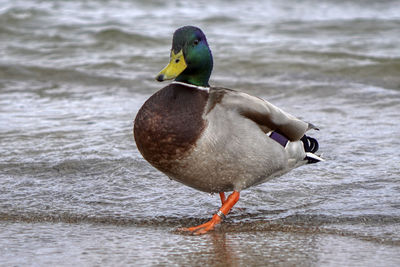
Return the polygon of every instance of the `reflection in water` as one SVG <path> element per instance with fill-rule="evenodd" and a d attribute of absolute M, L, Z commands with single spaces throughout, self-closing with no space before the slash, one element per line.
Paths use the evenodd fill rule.
<path fill-rule="evenodd" d="M 209 258 L 210 265 L 214 265 L 239 266 L 237 252 L 238 254 L 238 249 L 234 242 L 226 237 L 226 232 L 213 232 L 210 236 L 210 243 L 213 249 L 214 255 Z"/>

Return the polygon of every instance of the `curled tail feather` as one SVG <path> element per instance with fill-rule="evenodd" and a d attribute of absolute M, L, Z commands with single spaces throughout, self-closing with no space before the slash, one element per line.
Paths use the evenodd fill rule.
<path fill-rule="evenodd" d="M 307 162 L 309 163 L 307 164 L 316 163 L 320 161 L 325 161 L 321 157 L 315 154 L 315 152 L 317 152 L 319 148 L 319 146 L 318 141 L 314 138 L 304 135 L 301 139 L 301 140 L 303 143 L 306 154 L 305 160 L 309 161 Z"/>

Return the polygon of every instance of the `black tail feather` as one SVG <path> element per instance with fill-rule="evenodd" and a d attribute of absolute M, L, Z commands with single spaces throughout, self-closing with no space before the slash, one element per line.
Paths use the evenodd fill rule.
<path fill-rule="evenodd" d="M 318 151 L 319 147 L 318 141 L 314 138 L 304 135 L 301 139 L 301 140 L 303 143 L 306 154 L 308 152 L 312 154 L 313 154 Z M 306 158 L 305 158 L 308 162 L 309 163 L 315 163 L 321 161 L 321 160 L 317 159 L 320 157 L 314 157 L 306 156 Z"/>

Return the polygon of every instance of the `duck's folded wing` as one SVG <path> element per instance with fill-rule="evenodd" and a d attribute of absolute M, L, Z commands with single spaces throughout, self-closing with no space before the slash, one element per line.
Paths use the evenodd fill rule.
<path fill-rule="evenodd" d="M 267 126 L 270 130 L 279 132 L 286 136 L 289 140 L 293 141 L 300 140 L 309 129 L 316 129 L 313 125 L 297 118 L 287 113 L 270 103 L 262 99 L 241 92 L 233 91 L 227 91 L 223 99 L 223 104 L 227 105 L 229 108 L 233 108 L 243 116 L 252 120 L 261 126 Z"/>

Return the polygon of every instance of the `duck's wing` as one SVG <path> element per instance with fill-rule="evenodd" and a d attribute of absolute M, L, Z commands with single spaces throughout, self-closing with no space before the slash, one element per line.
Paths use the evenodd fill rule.
<path fill-rule="evenodd" d="M 222 105 L 226 108 L 231 109 L 239 113 L 240 115 L 252 120 L 258 124 L 262 129 L 266 127 L 272 131 L 277 131 L 286 136 L 289 140 L 294 141 L 300 140 L 309 129 L 318 129 L 313 125 L 301 120 L 285 112 L 267 101 L 257 97 L 255 97 L 245 93 L 223 88 L 213 88 L 210 91 L 210 97 L 211 101 Z"/>

